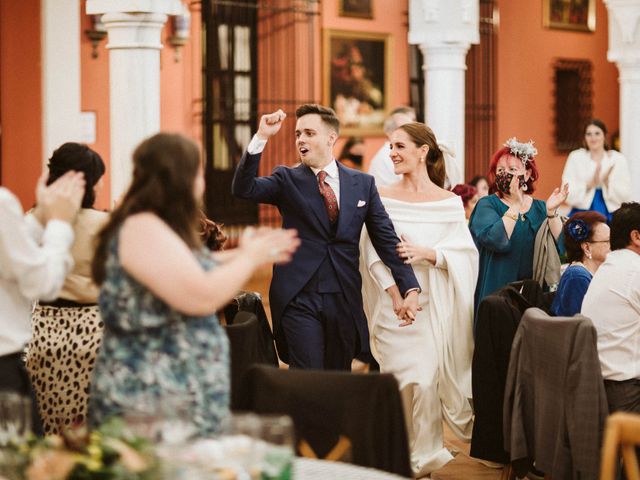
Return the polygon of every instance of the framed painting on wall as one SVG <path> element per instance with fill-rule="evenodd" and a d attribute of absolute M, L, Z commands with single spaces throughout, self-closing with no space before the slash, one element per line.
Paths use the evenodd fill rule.
<path fill-rule="evenodd" d="M 382 128 L 387 108 L 390 70 L 389 69 L 390 42 L 389 35 L 385 34 L 331 30 L 325 30 L 323 46 L 323 102 L 335 110 L 340 120 L 342 130 L 345 135 L 382 135 Z"/>
<path fill-rule="evenodd" d="M 365 18 L 373 19 L 373 5 L 372 7 L 373 0 L 339 0 L 340 6 L 339 15 L 343 16 Z"/>
<path fill-rule="evenodd" d="M 591 32 L 595 31 L 596 21 L 596 0 L 543 0 L 543 22 L 544 26 L 550 28 L 574 30 L 578 31 Z"/>

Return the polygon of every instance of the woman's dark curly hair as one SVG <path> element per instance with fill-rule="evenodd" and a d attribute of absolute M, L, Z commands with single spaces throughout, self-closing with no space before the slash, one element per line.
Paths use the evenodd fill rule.
<path fill-rule="evenodd" d="M 49 185 L 69 171 L 81 172 L 84 174 L 85 186 L 85 193 L 81 205 L 82 208 L 92 208 L 95 202 L 95 193 L 94 188 L 105 172 L 105 165 L 99 154 L 86 145 L 72 142 L 67 142 L 54 151 L 48 163 L 49 173 L 47 181 L 47 185 Z"/>
<path fill-rule="evenodd" d="M 227 237 L 222 230 L 223 224 L 216 223 L 208 218 L 207 217 L 204 212 L 200 211 L 200 220 L 199 218 L 200 228 L 199 233 L 205 246 L 212 251 L 219 251 L 224 249 L 224 245 L 227 239 Z"/>

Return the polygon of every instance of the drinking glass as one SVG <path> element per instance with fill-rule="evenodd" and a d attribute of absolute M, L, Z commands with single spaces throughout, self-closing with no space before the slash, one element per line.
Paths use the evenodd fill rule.
<path fill-rule="evenodd" d="M 0 448 L 13 444 L 18 444 L 25 441 L 31 432 L 32 403 L 30 397 L 13 392 L 0 391 Z"/>
<path fill-rule="evenodd" d="M 262 458 L 262 480 L 290 480 L 292 475 L 292 463 L 294 456 L 294 434 L 293 423 L 290 417 L 285 415 L 260 415 L 261 433 L 260 437 L 263 442 L 264 452 Z"/>
<path fill-rule="evenodd" d="M 26 466 L 26 457 L 21 454 L 19 446 L 26 441 L 31 432 L 32 404 L 30 398 L 13 392 L 0 391 L 0 477 L 11 479 L 21 478 L 23 470 Z"/>

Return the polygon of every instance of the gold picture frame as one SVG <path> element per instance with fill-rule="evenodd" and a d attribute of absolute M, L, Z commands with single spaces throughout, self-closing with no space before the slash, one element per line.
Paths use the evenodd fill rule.
<path fill-rule="evenodd" d="M 323 37 L 323 102 L 335 110 L 341 123 L 341 130 L 344 135 L 370 136 L 383 134 L 383 125 L 389 103 L 391 39 L 389 34 L 335 30 L 325 30 Z"/>
<path fill-rule="evenodd" d="M 339 0 L 339 16 L 373 19 L 373 0 Z"/>
<path fill-rule="evenodd" d="M 562 29 L 586 32 L 594 32 L 596 27 L 596 0 L 543 0 L 543 23 L 544 27 L 556 29 Z"/>

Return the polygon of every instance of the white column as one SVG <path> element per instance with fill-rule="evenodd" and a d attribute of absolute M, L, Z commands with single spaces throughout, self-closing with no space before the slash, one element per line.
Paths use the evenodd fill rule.
<path fill-rule="evenodd" d="M 426 124 L 431 127 L 439 141 L 451 147 L 455 152 L 457 161 L 464 178 L 465 140 L 465 85 L 466 55 L 470 45 L 455 44 L 451 45 L 438 45 L 432 46 L 424 44 L 420 46 L 424 59 L 423 69 L 425 73 Z"/>
<path fill-rule="evenodd" d="M 42 109 L 43 161 L 45 165 L 53 151 L 63 143 L 69 141 L 77 141 L 80 137 L 81 81 L 80 64 L 80 4 L 78 0 L 60 2 L 59 0 L 41 0 L 42 90 Z"/>
<path fill-rule="evenodd" d="M 87 14 L 104 14 L 102 20 L 108 32 L 108 43 L 110 66 L 110 108 L 111 154 L 110 158 L 111 178 L 111 200 L 117 200 L 128 187 L 131 180 L 132 170 L 131 157 L 134 149 L 143 139 L 158 132 L 160 128 L 160 67 L 161 31 L 169 15 L 178 13 L 180 6 L 179 0 L 87 0 Z"/>
<path fill-rule="evenodd" d="M 409 43 L 419 45 L 424 57 L 426 123 L 432 128 L 439 142 L 445 143 L 455 151 L 459 169 L 464 179 L 465 153 L 465 84 L 466 56 L 471 44 L 479 44 L 479 0 L 410 0 L 409 9 Z"/>
<path fill-rule="evenodd" d="M 619 71 L 620 95 L 619 105 L 620 109 L 620 117 L 619 121 L 621 153 L 627 158 L 631 172 L 632 196 L 634 200 L 640 201 L 640 0 L 604 0 L 608 10 L 609 24 L 609 42 L 608 57 L 609 61 L 616 63 Z"/>

